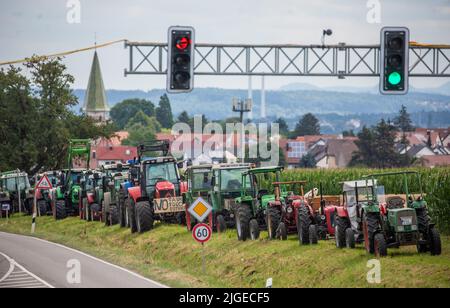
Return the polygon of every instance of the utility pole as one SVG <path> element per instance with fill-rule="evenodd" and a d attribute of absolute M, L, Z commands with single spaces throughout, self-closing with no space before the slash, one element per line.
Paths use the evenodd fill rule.
<path fill-rule="evenodd" d="M 242 99 L 233 98 L 232 104 L 233 112 L 241 113 L 240 114 L 240 123 L 244 124 L 243 123 L 244 119 L 244 113 L 248 113 L 252 111 L 252 107 L 253 103 L 252 99 L 240 100 Z"/>
<path fill-rule="evenodd" d="M 244 133 L 245 135 L 244 122 L 244 114 L 252 111 L 252 107 L 253 103 L 252 99 L 246 99 L 245 101 L 241 99 L 235 98 L 233 98 L 232 103 L 233 112 L 237 112 L 240 114 L 241 132 L 240 131 L 241 136 L 240 140 L 241 148 L 242 146 L 241 150 L 242 164 L 245 160 L 245 148 L 244 144 L 245 142 L 245 138 Z"/>

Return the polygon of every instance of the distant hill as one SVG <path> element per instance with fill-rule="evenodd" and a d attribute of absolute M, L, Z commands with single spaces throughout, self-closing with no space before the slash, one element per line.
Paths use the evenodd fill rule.
<path fill-rule="evenodd" d="M 441 94 L 413 92 L 403 96 L 382 96 L 378 94 L 366 93 L 358 93 L 316 90 L 306 90 L 284 91 L 266 91 L 267 115 L 275 117 L 297 118 L 305 113 L 350 115 L 355 114 L 390 114 L 398 112 L 402 104 L 406 106 L 409 112 L 450 111 L 450 97 Z M 248 90 L 240 90 L 209 88 L 199 88 L 188 94 L 170 95 L 169 96 L 175 116 L 185 110 L 192 114 L 205 114 L 208 119 L 221 119 L 233 116 L 231 109 L 231 102 L 233 97 L 245 98 Z M 148 99 L 157 104 L 160 97 L 166 92 L 162 90 L 152 90 L 147 92 L 138 90 L 123 91 L 119 90 L 107 90 L 108 101 L 111 107 L 123 100 L 129 98 L 135 98 Z M 259 119 L 260 111 L 260 91 L 254 91 L 254 117 Z M 79 103 L 73 110 L 79 111 L 84 101 L 84 90 L 74 90 L 75 95 L 79 98 Z"/>

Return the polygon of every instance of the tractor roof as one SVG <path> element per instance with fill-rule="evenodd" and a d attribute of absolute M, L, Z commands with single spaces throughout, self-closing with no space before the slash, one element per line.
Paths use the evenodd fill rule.
<path fill-rule="evenodd" d="M 384 173 L 372 174 L 364 176 L 362 177 L 365 178 L 379 177 L 388 176 L 404 175 L 411 174 L 420 174 L 416 171 L 401 171 L 399 172 L 388 172 Z"/>
<path fill-rule="evenodd" d="M 164 157 L 144 158 L 142 161 L 143 164 L 155 164 L 172 163 L 176 163 L 176 159 L 170 156 L 166 156 L 168 157 Z"/>
<path fill-rule="evenodd" d="M 248 169 L 252 168 L 253 164 L 239 163 L 235 163 L 237 164 L 218 164 L 213 166 L 214 169 L 226 170 L 227 169 Z"/>
<path fill-rule="evenodd" d="M 251 169 L 244 172 L 243 171 L 243 175 L 256 174 L 272 173 L 279 172 L 285 169 L 284 168 L 284 167 L 275 166 L 273 167 L 264 167 Z"/>
<path fill-rule="evenodd" d="M 369 179 L 365 180 L 363 180 L 347 181 L 342 183 L 343 185 L 343 191 L 353 191 L 357 188 L 356 187 L 360 188 L 371 187 L 376 186 L 377 182 L 377 180 L 373 181 Z"/>
<path fill-rule="evenodd" d="M 24 176 L 27 177 L 28 175 L 27 173 L 23 172 L 13 171 L 15 172 L 7 172 L 0 174 L 0 177 L 4 179 L 7 178 L 24 177 Z"/>

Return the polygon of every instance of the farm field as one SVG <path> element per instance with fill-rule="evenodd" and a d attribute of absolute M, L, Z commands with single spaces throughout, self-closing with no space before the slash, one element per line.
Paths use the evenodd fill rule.
<path fill-rule="evenodd" d="M 230 230 L 223 234 L 214 234 L 212 240 L 205 246 L 206 274 L 201 274 L 201 247 L 183 227 L 170 225 L 159 225 L 152 232 L 131 235 L 129 229 L 121 229 L 117 226 L 109 228 L 98 222 L 87 223 L 76 218 L 71 218 L 56 222 L 50 217 L 38 217 L 35 236 L 71 247 L 127 268 L 172 287 L 264 287 L 267 279 L 273 278 L 273 287 L 347 287 L 450 287 L 450 238 L 442 235 L 443 253 L 438 258 L 425 254 L 417 255 L 415 247 L 404 247 L 400 249 L 390 249 L 388 257 L 381 259 L 381 284 L 369 284 L 366 279 L 368 270 L 367 263 L 371 258 L 362 247 L 352 250 L 336 250 L 333 240 L 321 242 L 316 246 L 300 246 L 295 236 L 290 236 L 286 242 L 267 240 L 267 233 L 262 231 L 262 239 L 254 242 L 237 242 L 235 230 Z M 0 220 L 0 231 L 26 235 L 30 235 L 31 217 L 16 215 L 8 221 L 4 219 Z"/>

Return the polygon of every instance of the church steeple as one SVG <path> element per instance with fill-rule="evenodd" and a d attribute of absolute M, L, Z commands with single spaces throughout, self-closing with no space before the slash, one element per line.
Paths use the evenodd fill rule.
<path fill-rule="evenodd" d="M 88 84 L 85 97 L 84 108 L 83 108 L 87 115 L 101 122 L 109 120 L 109 112 L 110 110 L 107 102 L 105 90 L 98 57 L 97 51 L 95 51 L 93 60 Z"/>

